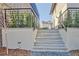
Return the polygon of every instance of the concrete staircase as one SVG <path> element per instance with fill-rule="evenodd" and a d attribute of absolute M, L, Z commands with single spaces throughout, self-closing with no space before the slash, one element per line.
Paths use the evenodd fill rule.
<path fill-rule="evenodd" d="M 39 30 L 36 38 L 36 42 L 34 44 L 32 51 L 32 55 L 35 56 L 69 56 L 70 55 L 63 41 L 63 39 L 62 39 L 58 30 L 52 29 L 54 30 Z"/>

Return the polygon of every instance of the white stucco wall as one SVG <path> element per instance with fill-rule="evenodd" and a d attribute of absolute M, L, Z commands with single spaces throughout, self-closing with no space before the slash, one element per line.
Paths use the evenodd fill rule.
<path fill-rule="evenodd" d="M 79 28 L 68 28 L 66 33 L 63 29 L 61 29 L 59 30 L 62 37 L 66 45 L 69 50 L 74 50 L 79 49 Z"/>
<path fill-rule="evenodd" d="M 33 42 L 33 38 L 32 33 L 33 35 L 33 29 L 31 28 L 8 28 L 6 31 L 6 35 L 8 36 L 5 36 L 5 30 L 3 28 L 2 32 L 3 44 L 3 46 L 6 46 L 6 41 L 5 40 L 7 37 L 8 44 L 8 48 L 14 49 L 18 48 L 18 42 L 22 42 L 21 43 L 20 45 L 21 49 L 31 50 L 32 48 Z M 5 37 L 6 37 L 6 38 L 5 39 Z"/>
<path fill-rule="evenodd" d="M 67 37 L 67 32 L 63 29 L 59 29 L 60 34 L 65 44 L 65 45 L 69 50 L 68 44 L 69 46 L 68 42 Z"/>
<path fill-rule="evenodd" d="M 36 42 L 35 38 L 36 40 L 37 31 L 39 30 L 35 29 L 33 32 L 33 36 L 32 34 L 33 38 L 33 42 Z"/>
<path fill-rule="evenodd" d="M 60 14 L 60 12 L 63 13 L 67 8 L 67 3 L 57 3 L 55 7 L 52 15 L 54 17 L 53 21 L 54 19 L 54 26 L 57 28 L 59 24 L 58 21 L 59 23 L 59 19 L 58 18 Z"/>

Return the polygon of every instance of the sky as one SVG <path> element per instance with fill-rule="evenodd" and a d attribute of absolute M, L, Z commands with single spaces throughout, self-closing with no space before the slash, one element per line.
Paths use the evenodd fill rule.
<path fill-rule="evenodd" d="M 43 21 L 47 21 L 52 19 L 50 13 L 49 15 L 51 7 L 51 3 L 36 3 L 37 8 L 40 16 L 40 20 Z"/>

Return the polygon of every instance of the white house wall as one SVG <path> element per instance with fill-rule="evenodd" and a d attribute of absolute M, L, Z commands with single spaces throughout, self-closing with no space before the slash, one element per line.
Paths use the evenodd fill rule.
<path fill-rule="evenodd" d="M 57 27 L 59 24 L 58 23 L 59 19 L 58 19 L 60 12 L 60 10 L 62 14 L 67 8 L 67 4 L 65 3 L 60 3 L 56 4 L 56 7 L 54 9 L 53 14 L 54 20 L 55 24 L 54 22 L 55 25 L 53 26 Z"/>

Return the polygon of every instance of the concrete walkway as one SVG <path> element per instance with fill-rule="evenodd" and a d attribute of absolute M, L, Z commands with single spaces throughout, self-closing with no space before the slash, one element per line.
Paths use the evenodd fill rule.
<path fill-rule="evenodd" d="M 70 55 L 63 41 L 63 39 L 62 39 L 58 30 L 53 30 L 55 29 L 51 30 L 39 30 L 36 38 L 36 42 L 34 44 L 32 51 L 32 55 L 35 56 L 69 56 Z"/>

